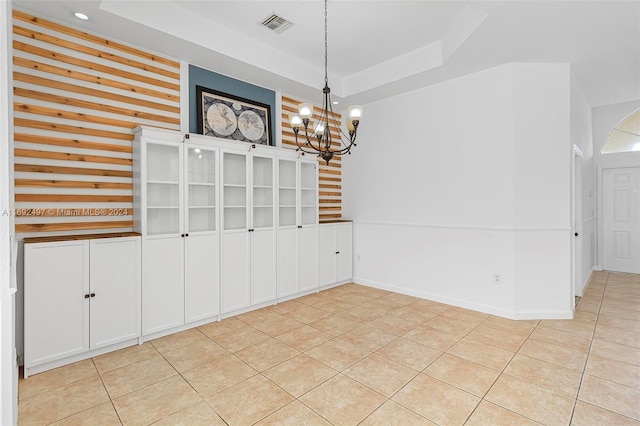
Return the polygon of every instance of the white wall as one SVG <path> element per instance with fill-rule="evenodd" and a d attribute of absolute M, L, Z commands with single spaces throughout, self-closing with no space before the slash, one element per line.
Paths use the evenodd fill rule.
<path fill-rule="evenodd" d="M 580 235 L 576 240 L 576 295 L 582 296 L 596 262 L 597 255 L 596 198 L 597 189 L 593 147 L 591 108 L 587 102 L 581 87 L 571 72 L 570 100 L 571 104 L 571 144 L 577 146 L 582 152 L 580 179 L 581 187 L 577 198 L 580 202 L 580 206 L 576 206 L 577 214 L 576 232 Z"/>
<path fill-rule="evenodd" d="M 366 105 L 356 153 L 344 159 L 344 216 L 354 219 L 354 281 L 510 317 L 570 317 L 569 272 L 569 72 L 568 65 L 536 64 L 508 64 Z M 494 284 L 493 273 L 501 275 L 500 284 Z"/>
<path fill-rule="evenodd" d="M 515 124 L 514 144 L 515 148 L 514 174 L 515 200 L 514 222 L 515 242 L 515 316 L 534 317 L 552 317 L 566 315 L 566 309 L 571 306 L 570 245 L 570 174 L 571 166 L 569 120 L 569 66 L 565 64 L 515 64 L 513 73 Z"/>

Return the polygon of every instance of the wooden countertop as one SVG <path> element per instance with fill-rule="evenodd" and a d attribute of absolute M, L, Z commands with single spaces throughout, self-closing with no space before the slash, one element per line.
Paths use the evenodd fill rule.
<path fill-rule="evenodd" d="M 72 241 L 76 240 L 97 239 L 109 238 L 128 237 L 141 236 L 141 234 L 137 232 L 122 232 L 118 233 L 107 233 L 75 235 L 47 236 L 49 237 L 30 237 L 23 240 L 24 244 L 37 243 L 53 242 Z"/>
<path fill-rule="evenodd" d="M 323 224 L 340 223 L 348 223 L 353 222 L 352 220 L 348 219 L 328 219 L 330 220 L 325 220 L 319 221 L 320 226 L 321 225 Z"/>

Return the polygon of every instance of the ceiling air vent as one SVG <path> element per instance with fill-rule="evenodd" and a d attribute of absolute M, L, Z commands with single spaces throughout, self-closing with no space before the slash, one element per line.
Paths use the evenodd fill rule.
<path fill-rule="evenodd" d="M 272 14 L 260 22 L 260 26 L 261 25 L 266 28 L 279 34 L 283 32 L 294 24 L 292 22 L 272 12 Z"/>

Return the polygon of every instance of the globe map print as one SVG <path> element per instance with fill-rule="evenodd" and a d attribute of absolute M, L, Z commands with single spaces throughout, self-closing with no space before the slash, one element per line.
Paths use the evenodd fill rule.
<path fill-rule="evenodd" d="M 267 145 L 272 145 L 272 137 L 270 127 L 270 105 L 238 97 L 199 86 L 196 86 L 197 95 L 200 100 L 197 105 L 197 113 L 200 118 L 197 124 L 199 134 L 238 141 Z"/>
<path fill-rule="evenodd" d="M 259 115 L 255 112 L 250 110 L 246 110 L 240 114 L 238 118 L 238 126 L 241 133 L 248 139 L 252 141 L 259 141 L 262 137 L 264 133 L 264 124 L 261 119 Z"/>

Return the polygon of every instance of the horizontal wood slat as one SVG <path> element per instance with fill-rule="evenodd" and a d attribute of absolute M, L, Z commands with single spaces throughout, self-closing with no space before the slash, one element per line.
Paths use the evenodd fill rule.
<path fill-rule="evenodd" d="M 81 31 L 37 17 L 35 17 L 23 12 L 14 10 L 13 17 L 19 20 L 32 23 L 44 28 L 51 29 L 64 34 L 70 35 L 77 38 L 125 52 L 154 62 L 163 64 L 174 68 L 179 69 L 180 65 L 178 61 L 169 60 L 169 59 L 146 52 L 140 50 L 120 43 L 109 40 Z"/>
<path fill-rule="evenodd" d="M 287 113 L 285 118 L 285 112 L 292 113 L 298 113 L 297 107 L 287 105 L 283 102 L 282 106 L 283 114 L 283 119 L 286 119 L 287 123 L 289 118 Z M 329 111 L 329 116 L 332 117 L 332 122 L 340 123 L 341 114 L 334 112 Z M 322 116 L 317 112 L 321 110 L 321 106 L 319 107 L 314 105 L 314 113 L 311 120 L 317 120 Z"/>
<path fill-rule="evenodd" d="M 95 136 L 113 139 L 131 141 L 135 138 L 132 133 L 130 134 L 110 131 L 83 127 L 79 126 L 65 125 L 21 118 L 14 118 L 14 126 L 19 127 L 23 127 L 61 132 L 85 135 Z"/>
<path fill-rule="evenodd" d="M 22 103 L 14 103 L 14 111 L 17 111 L 57 118 L 80 121 L 95 124 L 101 124 L 110 126 L 134 129 L 138 124 L 134 122 L 102 117 L 102 116 L 66 111 L 58 109 L 39 106 Z"/>
<path fill-rule="evenodd" d="M 62 76 L 89 83 L 95 84 L 104 87 L 109 87 L 140 95 L 144 95 L 158 98 L 164 101 L 179 102 L 179 96 L 147 88 L 76 71 L 18 57 L 14 57 L 13 60 L 14 65 L 39 71 L 54 75 Z M 89 88 L 70 84 L 44 78 L 40 76 L 32 76 L 24 73 L 14 72 L 14 80 L 23 81 L 35 84 L 40 84 L 62 90 L 92 95 L 95 96 L 157 109 L 162 109 L 170 112 L 179 113 L 179 107 L 153 102 L 143 99 L 102 91 L 95 88 Z"/>
<path fill-rule="evenodd" d="M 145 65 L 144 63 L 115 55 L 107 52 L 92 48 L 82 44 L 70 42 L 66 40 L 48 35 L 40 32 L 30 30 L 26 28 L 14 25 L 13 32 L 18 35 L 68 49 L 98 58 L 108 60 L 119 64 L 164 76 L 174 79 L 179 79 L 179 73 L 154 66 Z"/>
<path fill-rule="evenodd" d="M 50 223 L 16 224 L 16 233 L 22 233 L 48 232 L 59 231 L 77 231 L 105 229 L 110 229 L 133 228 L 133 223 L 132 219 L 127 221 L 118 221 L 74 222 L 70 223 L 66 222 Z"/>
<path fill-rule="evenodd" d="M 58 194 L 15 194 L 15 201 L 20 202 L 97 202 L 112 202 L 133 203 L 133 196 L 111 195 L 80 195 Z"/>
<path fill-rule="evenodd" d="M 341 214 L 320 214 L 320 220 L 322 224 L 322 221 L 332 219 L 339 219 L 341 218 Z"/>
<path fill-rule="evenodd" d="M 75 154 L 47 151 L 23 149 L 14 149 L 14 157 L 22 157 L 35 158 L 70 161 L 87 162 L 125 165 L 132 166 L 133 162 L 131 158 L 117 158 L 92 155 Z"/>
<path fill-rule="evenodd" d="M 70 106 L 105 112 L 143 119 L 170 123 L 179 125 L 179 117 L 170 117 L 124 108 L 93 102 L 55 95 L 39 91 L 18 88 L 14 88 L 14 95 L 17 96 Z"/>
<path fill-rule="evenodd" d="M 87 149 L 104 151 L 108 151 L 132 154 L 132 147 L 120 145 L 91 142 L 74 139 L 57 138 L 53 137 L 20 133 L 14 133 L 14 140 L 17 142 L 22 142 L 39 144 L 70 147 L 83 149 Z"/>
<path fill-rule="evenodd" d="M 175 91 L 179 91 L 179 85 L 161 80 L 148 77 L 135 73 L 95 63 L 45 49 L 34 46 L 15 40 L 14 39 L 13 44 L 14 49 L 38 56 L 89 69 L 94 71 L 117 76 L 169 89 Z"/>
<path fill-rule="evenodd" d="M 73 175 L 100 176 L 133 178 L 133 171 L 114 170 L 87 168 L 79 168 L 55 166 L 24 164 L 17 163 L 14 167 L 15 172 L 47 173 L 66 175 L 64 174 Z"/>
<path fill-rule="evenodd" d="M 109 182 L 83 181 L 65 180 L 55 180 L 33 179 L 15 179 L 15 187 L 47 188 L 74 188 L 97 189 L 108 189 L 129 190 L 133 189 L 133 183 Z"/>

